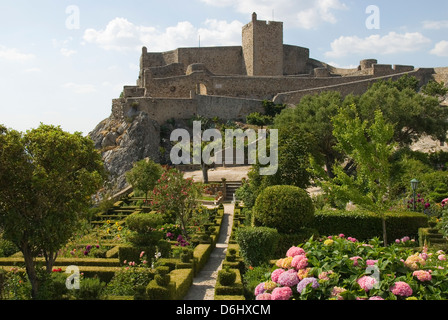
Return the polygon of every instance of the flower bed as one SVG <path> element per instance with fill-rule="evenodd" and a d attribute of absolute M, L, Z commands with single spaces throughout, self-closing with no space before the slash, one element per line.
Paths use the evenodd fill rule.
<path fill-rule="evenodd" d="M 275 265 L 255 289 L 254 293 L 257 300 L 401 300 L 441 300 L 448 299 L 448 272 L 445 253 L 441 250 L 432 252 L 425 247 L 418 251 L 416 247 L 407 247 L 412 241 L 408 239 L 399 240 L 387 247 L 380 246 L 380 241 L 376 238 L 366 242 L 360 242 L 355 239 L 342 235 L 317 239 L 311 239 L 299 247 L 291 247 L 287 252 L 285 257 L 275 261 Z"/>

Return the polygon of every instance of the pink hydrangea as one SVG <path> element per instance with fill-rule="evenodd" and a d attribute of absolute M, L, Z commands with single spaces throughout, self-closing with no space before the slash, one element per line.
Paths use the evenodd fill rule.
<path fill-rule="evenodd" d="M 369 300 L 384 300 L 382 297 L 378 296 L 373 296 L 368 299 Z"/>
<path fill-rule="evenodd" d="M 353 261 L 354 266 L 358 266 L 359 265 L 358 263 L 358 259 L 363 259 L 359 256 L 356 256 L 352 257 L 349 259 Z"/>
<path fill-rule="evenodd" d="M 346 291 L 346 289 L 341 287 L 337 287 L 335 286 L 332 290 L 330 297 L 332 298 L 336 298 L 338 300 L 344 300 L 344 298 L 340 294 Z"/>
<path fill-rule="evenodd" d="M 416 276 L 418 280 L 423 282 L 426 281 L 431 281 L 432 277 L 430 272 L 428 271 L 422 270 L 418 270 L 413 272 L 413 276 Z"/>
<path fill-rule="evenodd" d="M 409 256 L 404 263 L 405 263 L 406 266 L 412 270 L 417 270 L 420 266 L 424 266 L 426 262 L 417 252 L 416 254 Z"/>
<path fill-rule="evenodd" d="M 255 296 L 257 296 L 265 292 L 266 291 L 264 285 L 265 283 L 263 282 L 259 284 L 258 284 L 254 291 Z"/>
<path fill-rule="evenodd" d="M 289 300 L 289 299 L 292 295 L 292 289 L 289 287 L 276 287 L 272 292 L 271 296 L 271 300 Z"/>
<path fill-rule="evenodd" d="M 291 267 L 295 268 L 298 270 L 300 270 L 306 268 L 308 265 L 308 260 L 306 256 L 304 255 L 298 255 L 294 257 L 291 263 Z"/>
<path fill-rule="evenodd" d="M 319 287 L 319 284 L 316 278 L 312 277 L 308 277 L 300 281 L 297 286 L 297 292 L 301 294 L 303 290 L 307 287 L 307 285 L 311 284 L 311 286 L 314 290 L 315 289 Z"/>
<path fill-rule="evenodd" d="M 378 261 L 379 260 L 375 260 L 369 259 L 367 261 L 366 259 L 366 264 L 367 266 L 371 266 L 375 265 Z"/>
<path fill-rule="evenodd" d="M 439 260 L 442 261 L 446 261 L 446 257 L 445 254 L 440 254 L 438 257 Z"/>
<path fill-rule="evenodd" d="M 407 297 L 411 296 L 413 292 L 411 287 L 407 283 L 402 281 L 397 281 L 390 289 L 391 291 L 394 295 L 403 297 Z"/>
<path fill-rule="evenodd" d="M 286 256 L 289 257 L 294 257 L 298 255 L 303 255 L 305 254 L 305 250 L 302 248 L 293 246 L 287 251 Z"/>
<path fill-rule="evenodd" d="M 270 293 L 263 293 L 261 294 L 260 294 L 256 296 L 256 300 L 271 300 L 272 298 Z"/>
<path fill-rule="evenodd" d="M 300 280 L 299 279 L 297 273 L 294 269 L 291 269 L 291 270 L 284 272 L 278 277 L 278 279 L 277 283 L 281 285 L 282 286 L 286 286 L 290 287 L 298 284 Z"/>
<path fill-rule="evenodd" d="M 277 283 L 278 281 L 279 276 L 284 272 L 285 272 L 285 270 L 280 268 L 275 270 L 271 273 L 271 279 L 272 281 Z"/>
<path fill-rule="evenodd" d="M 321 272 L 318 276 L 318 278 L 321 280 L 330 280 L 329 275 L 333 274 L 333 271 L 329 270 L 331 271 L 327 271 Z"/>
<path fill-rule="evenodd" d="M 363 290 L 368 291 L 372 289 L 377 282 L 378 281 L 374 278 L 370 276 L 363 276 L 357 280 L 357 282 Z"/>

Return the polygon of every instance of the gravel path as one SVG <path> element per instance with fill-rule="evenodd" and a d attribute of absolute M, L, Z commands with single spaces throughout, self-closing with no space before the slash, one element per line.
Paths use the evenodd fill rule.
<path fill-rule="evenodd" d="M 233 220 L 234 204 L 230 203 L 224 203 L 224 215 L 218 240 L 216 246 L 212 252 L 207 263 L 194 279 L 193 284 L 184 299 L 185 300 L 214 300 L 214 288 L 216 283 L 218 271 L 222 268 L 222 263 L 225 257 L 233 224 Z"/>

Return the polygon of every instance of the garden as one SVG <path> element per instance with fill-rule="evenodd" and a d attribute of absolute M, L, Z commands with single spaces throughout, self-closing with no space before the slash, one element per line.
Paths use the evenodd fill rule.
<path fill-rule="evenodd" d="M 305 97 L 295 109 L 266 102 L 267 123 L 256 124 L 278 130 L 278 171 L 270 176 L 260 175 L 261 163 L 254 164 L 235 195 L 232 231 L 226 255 L 215 285 L 214 300 L 444 300 L 448 298 L 447 262 L 448 246 L 448 153 L 443 151 L 429 153 L 412 149 L 411 144 L 426 135 L 444 143 L 448 126 L 448 109 L 440 105 L 440 99 L 448 90 L 434 84 L 419 88 L 415 79 L 406 76 L 398 80 L 375 83 L 364 95 L 343 97 L 335 91 Z M 0 127 L 0 298 L 7 300 L 183 300 L 192 285 L 194 278 L 209 260 L 222 226 L 224 189 L 218 183 L 200 184 L 184 177 L 181 171 L 154 163 L 150 158 L 137 162 L 125 177 L 134 190 L 118 199 L 112 199 L 102 193 L 100 198 L 93 197 L 103 187 L 106 177 L 99 153 L 94 150 L 92 142 L 78 134 L 71 135 L 55 127 L 41 125 L 38 129 L 23 134 Z M 309 194 L 310 187 L 319 188 L 319 194 Z"/>

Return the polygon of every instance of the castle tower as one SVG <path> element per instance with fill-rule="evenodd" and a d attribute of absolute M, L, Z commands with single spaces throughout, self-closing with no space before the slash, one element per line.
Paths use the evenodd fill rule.
<path fill-rule="evenodd" d="M 283 22 L 278 22 L 257 20 L 257 13 L 252 13 L 252 21 L 243 27 L 242 34 L 242 39 L 243 55 L 247 76 L 283 76 Z"/>

